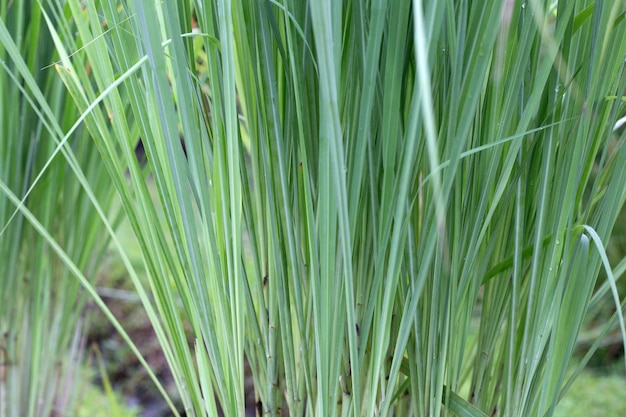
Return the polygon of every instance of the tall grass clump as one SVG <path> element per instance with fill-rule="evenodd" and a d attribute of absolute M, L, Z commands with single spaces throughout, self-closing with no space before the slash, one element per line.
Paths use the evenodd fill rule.
<path fill-rule="evenodd" d="M 34 2 L 0 1 L 0 347 L 0 417 L 36 417 L 72 414 L 83 380 L 80 365 L 84 348 L 85 317 L 82 313 L 88 299 L 84 290 L 65 264 L 69 259 L 88 282 L 93 282 L 108 239 L 98 215 L 85 191 L 85 186 L 90 186 L 102 210 L 108 210 L 114 190 L 85 128 L 80 126 L 73 133 L 69 131 L 79 115 L 77 108 L 54 69 L 45 67 L 56 61 L 54 44 L 43 18 L 42 9 Z M 48 230 L 48 240 L 42 238 L 40 232 Z M 81 173 L 82 183 L 78 181 L 76 173 Z"/>
<path fill-rule="evenodd" d="M 61 57 L 57 70 L 81 110 L 141 246 L 149 277 L 149 289 L 137 284 L 179 388 L 187 415 L 216 415 L 218 404 L 228 416 L 244 415 L 244 356 L 250 364 L 260 413 L 321 416 L 456 415 L 551 416 L 566 383 L 566 370 L 593 293 L 616 287 L 604 250 L 626 192 L 626 146 L 613 129 L 624 110 L 626 36 L 623 2 L 514 0 L 481 2 L 425 1 L 180 1 L 115 1 L 61 2 L 48 24 L 77 37 L 54 38 Z M 137 163 L 133 150 L 140 137 L 147 153 L 147 171 Z M 606 285 L 595 285 L 602 262 L 610 277 Z"/>

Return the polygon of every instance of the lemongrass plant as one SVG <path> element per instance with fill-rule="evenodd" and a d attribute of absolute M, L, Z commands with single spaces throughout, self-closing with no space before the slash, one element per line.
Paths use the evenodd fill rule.
<path fill-rule="evenodd" d="M 198 1 L 94 1 L 49 2 L 59 8 L 47 22 L 67 35 L 54 38 L 61 58 L 56 68 L 81 110 L 141 246 L 149 277 L 149 289 L 137 284 L 175 378 L 188 415 L 216 415 L 218 402 L 227 416 L 244 415 L 244 356 L 250 364 L 260 413 L 328 416 L 551 415 L 567 383 L 566 370 L 593 293 L 616 287 L 603 250 L 624 200 L 626 185 L 626 149 L 612 127 L 624 111 L 625 5 L 621 2 L 513 0 L 481 2 L 429 1 Z M 133 149 L 140 137 L 146 150 L 150 177 L 136 163 Z M 610 276 L 606 286 L 595 286 L 601 262 Z M 187 344 L 186 327 L 190 328 L 195 342 Z M 152 181 L 159 197 L 150 195 Z"/>
<path fill-rule="evenodd" d="M 82 392 L 81 359 L 83 355 L 85 322 L 83 308 L 88 298 L 84 290 L 49 244 L 21 213 L 26 210 L 46 229 L 67 258 L 72 260 L 89 282 L 94 281 L 98 266 L 107 246 L 108 236 L 90 199 L 70 166 L 83 167 L 84 181 L 94 189 L 102 208 L 107 211 L 115 192 L 84 127 L 79 127 L 62 148 L 59 141 L 80 114 L 54 69 L 45 67 L 56 60 L 54 45 L 43 19 L 42 9 L 28 2 L 15 2 L 3 0 L 0 4 L 0 205 L 0 417 L 35 417 L 71 414 Z"/>

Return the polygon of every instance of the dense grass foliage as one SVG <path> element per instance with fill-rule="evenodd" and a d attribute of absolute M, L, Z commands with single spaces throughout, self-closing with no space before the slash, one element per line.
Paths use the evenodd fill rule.
<path fill-rule="evenodd" d="M 102 167 L 97 150 L 91 145 L 88 133 L 82 126 L 69 132 L 79 113 L 55 70 L 46 67 L 55 61 L 55 47 L 45 24 L 41 9 L 33 2 L 0 1 L 0 339 L 0 417 L 50 416 L 63 410 L 71 414 L 82 380 L 79 372 L 84 346 L 83 334 L 85 323 L 81 314 L 87 295 L 57 253 L 72 260 L 77 271 L 81 272 L 86 283 L 92 281 L 108 241 L 107 235 L 85 190 L 86 186 L 95 190 L 102 210 L 106 210 L 114 194 L 108 175 Z M 41 237 L 47 231 L 49 242 Z"/>
<path fill-rule="evenodd" d="M 616 288 L 603 248 L 626 196 L 626 148 L 613 126 L 624 111 L 624 2 L 512 0 L 483 2 L 427 1 L 187 1 L 104 1 L 52 2 L 47 24 L 59 31 L 53 37 L 61 58 L 56 68 L 78 106 L 140 244 L 150 279 L 146 289 L 128 266 L 173 371 L 188 415 L 217 415 L 217 401 L 229 416 L 244 415 L 244 355 L 250 363 L 262 414 L 278 415 L 283 408 L 296 415 L 551 416 L 566 381 L 566 369 L 593 293 Z M 141 137 L 149 160 L 146 170 L 137 163 L 133 149 Z M 595 286 L 602 262 L 609 278 L 606 285 Z M 158 202 L 149 195 L 149 181 L 157 185 Z"/>

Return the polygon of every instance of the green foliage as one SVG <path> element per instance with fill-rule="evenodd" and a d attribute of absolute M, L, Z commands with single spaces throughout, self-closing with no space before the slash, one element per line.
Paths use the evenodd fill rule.
<path fill-rule="evenodd" d="M 105 417 L 109 416 L 116 417 L 135 417 L 139 416 L 137 409 L 124 406 L 119 394 L 115 393 L 112 388 L 101 357 L 99 351 L 95 350 L 96 359 L 98 363 L 99 373 L 103 383 L 103 390 L 89 382 L 91 372 L 83 371 L 83 385 L 80 386 L 75 415 L 79 417 Z"/>
<path fill-rule="evenodd" d="M 250 364 L 264 414 L 277 415 L 282 407 L 297 415 L 552 415 L 566 380 L 566 369 L 597 281 L 603 250 L 626 194 L 626 148 L 621 137 L 613 138 L 613 126 L 623 111 L 625 32 L 623 6 L 618 2 L 569 1 L 565 2 L 518 1 L 466 2 L 265 1 L 104 1 L 67 2 L 50 23 L 62 36 L 54 38 L 61 57 L 58 70 L 82 114 L 140 244 L 149 275 L 150 293 L 130 271 L 170 364 L 188 415 L 217 415 L 214 392 L 227 415 L 244 415 L 244 353 Z M 149 163 L 146 171 L 136 163 L 133 147 L 141 136 Z M 195 69 L 198 37 L 203 42 L 203 74 Z M 155 203 L 148 190 L 149 171 L 160 197 Z M 478 315 L 477 337 L 469 344 L 473 314 Z M 188 345 L 183 324 L 189 323 L 196 343 Z M 470 386 L 468 399 L 457 395 L 465 382 Z M 192 33 L 192 12 L 200 30 Z"/>
<path fill-rule="evenodd" d="M 80 417 L 138 417 L 139 413 L 134 409 L 123 408 L 119 406 L 116 407 L 116 412 L 113 412 L 113 408 L 111 404 L 111 400 L 110 396 L 106 395 L 97 387 L 88 383 L 85 387 L 81 400 L 78 405 L 75 416 Z M 120 401 L 118 398 L 116 401 Z"/>
<path fill-rule="evenodd" d="M 0 417 L 48 416 L 60 410 L 72 412 L 76 396 L 76 387 L 80 382 L 78 372 L 83 350 L 83 320 L 81 313 L 87 297 L 80 285 L 36 228 L 31 226 L 22 213 L 27 212 L 43 228 L 49 231 L 50 237 L 85 277 L 93 278 L 108 241 L 107 235 L 90 200 L 95 197 L 105 211 L 114 195 L 108 176 L 100 165 L 97 150 L 91 144 L 86 129 L 78 127 L 71 135 L 65 136 L 79 113 L 55 71 L 46 67 L 55 60 L 55 48 L 42 16 L 42 9 L 31 2 L 0 1 L 0 255 Z M 97 191 L 97 196 L 89 197 L 85 190 L 85 184 Z M 82 185 L 75 174 L 81 175 Z"/>
<path fill-rule="evenodd" d="M 577 379 L 557 407 L 554 417 L 589 417 L 618 416 L 626 414 L 626 401 L 623 394 L 625 381 L 622 369 L 600 373 L 589 371 L 584 371 Z"/>

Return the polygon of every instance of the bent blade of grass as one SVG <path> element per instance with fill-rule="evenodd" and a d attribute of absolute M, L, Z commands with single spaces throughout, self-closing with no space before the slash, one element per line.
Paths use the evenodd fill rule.
<path fill-rule="evenodd" d="M 603 267 L 604 267 L 608 282 L 610 284 L 616 309 L 618 319 L 622 336 L 624 351 L 626 355 L 626 330 L 624 318 L 624 314 L 622 310 L 614 275 L 612 270 L 603 244 L 599 236 L 591 226 L 587 225 L 583 225 L 586 232 L 590 235 L 601 258 Z M 626 356 L 624 359 L 626 369 Z"/>

